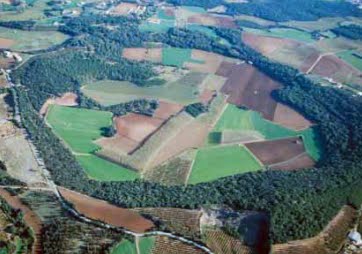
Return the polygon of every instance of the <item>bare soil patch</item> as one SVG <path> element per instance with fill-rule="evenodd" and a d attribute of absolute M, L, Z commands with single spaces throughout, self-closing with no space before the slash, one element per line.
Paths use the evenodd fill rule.
<path fill-rule="evenodd" d="M 312 53 L 303 61 L 303 62 L 299 70 L 305 73 L 313 66 L 320 56 L 320 52 L 316 51 Z"/>
<path fill-rule="evenodd" d="M 122 57 L 129 59 L 129 60 L 142 61 L 147 60 L 145 61 L 161 62 L 162 60 L 162 48 L 125 48 L 122 53 Z"/>
<path fill-rule="evenodd" d="M 171 117 L 171 116 L 175 115 L 183 109 L 183 105 L 164 101 L 161 101 L 160 100 L 159 105 L 153 116 L 155 118 L 157 118 L 165 120 Z"/>
<path fill-rule="evenodd" d="M 137 213 L 128 209 L 118 207 L 110 204 L 104 201 L 100 200 L 63 188 L 59 188 L 61 195 L 69 202 L 73 204 L 75 209 L 80 213 L 90 218 L 95 220 L 99 220 L 117 227 L 122 227 L 133 231 L 138 233 L 142 233 L 147 231 L 154 227 L 154 225 L 151 221 L 147 220 L 141 216 Z"/>
<path fill-rule="evenodd" d="M 296 130 L 302 130 L 307 128 L 311 126 L 313 122 L 311 122 L 302 115 L 293 109 L 283 104 L 279 103 L 278 103 L 274 114 L 274 118 L 273 121 L 288 128 Z"/>
<path fill-rule="evenodd" d="M 274 51 L 284 47 L 297 47 L 300 43 L 293 40 L 286 39 L 273 37 L 270 37 L 258 35 L 251 33 L 243 32 L 242 35 L 242 40 L 248 45 L 254 49 L 258 51 L 264 55 L 268 55 L 274 52 Z"/>
<path fill-rule="evenodd" d="M 284 169 L 298 169 L 303 168 L 310 167 L 310 162 L 306 165 L 296 163 L 300 163 L 304 162 L 306 163 L 311 161 L 302 160 L 298 160 L 292 161 L 297 157 L 305 154 L 305 149 L 303 141 L 300 137 L 292 137 L 294 138 L 289 138 L 267 141 L 256 142 L 244 144 L 264 165 L 276 166 L 274 167 L 278 168 L 277 164 L 284 162 L 289 162 L 289 168 L 284 165 Z"/>
<path fill-rule="evenodd" d="M 14 41 L 10 39 L 0 38 L 0 49 L 2 48 L 6 49 L 10 47 L 15 43 Z"/>
<path fill-rule="evenodd" d="M 41 236 L 42 227 L 42 223 L 38 216 L 27 206 L 23 204 L 19 197 L 15 196 L 12 196 L 9 192 L 2 188 L 0 188 L 0 193 L 1 197 L 5 199 L 8 204 L 13 208 L 21 210 L 24 216 L 23 218 L 26 224 L 34 231 L 35 241 L 32 248 L 33 248 L 33 253 L 42 253 L 41 246 L 39 240 Z"/>
<path fill-rule="evenodd" d="M 77 96 L 76 94 L 71 92 L 68 92 L 63 95 L 63 96 L 55 98 L 48 99 L 41 108 L 39 113 L 42 115 L 44 115 L 46 114 L 49 107 L 49 105 L 56 104 L 54 105 L 67 106 L 77 106 L 78 104 L 77 100 Z"/>
<path fill-rule="evenodd" d="M 221 90 L 221 92 L 229 95 L 228 102 L 240 106 L 245 106 L 252 110 L 259 112 L 263 115 L 263 117 L 269 120 L 273 120 L 277 103 L 271 96 L 272 91 L 281 88 L 280 84 L 259 71 L 253 66 L 246 64 L 237 65 L 223 64 L 217 73 L 224 74 L 229 74 L 229 78 Z"/>
<path fill-rule="evenodd" d="M 111 11 L 111 14 L 120 15 L 128 15 L 128 13 L 132 10 L 136 9 L 137 8 L 137 4 L 131 3 L 123 2 L 113 8 Z"/>
<path fill-rule="evenodd" d="M 159 128 L 162 124 L 164 120 L 137 114 L 131 113 L 124 116 L 119 117 L 115 117 L 114 122 L 116 126 L 117 134 L 128 138 L 137 142 L 141 142 Z"/>

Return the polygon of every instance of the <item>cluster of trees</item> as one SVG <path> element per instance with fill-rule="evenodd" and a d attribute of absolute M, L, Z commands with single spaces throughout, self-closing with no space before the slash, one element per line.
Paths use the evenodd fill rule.
<path fill-rule="evenodd" d="M 350 25 L 346 25 L 340 26 L 336 28 L 332 29 L 332 30 L 335 34 L 349 38 L 355 40 L 361 40 L 362 38 L 362 26 L 356 25 L 357 24 L 352 24 Z"/>
<path fill-rule="evenodd" d="M 191 116 L 196 117 L 203 113 L 207 112 L 209 108 L 208 106 L 203 104 L 204 103 L 192 103 L 194 104 L 190 104 L 185 107 L 185 111 L 191 115 Z"/>
<path fill-rule="evenodd" d="M 310 237 L 319 232 L 344 204 L 349 203 L 358 206 L 362 203 L 362 165 L 360 161 L 362 154 L 362 102 L 350 92 L 329 87 L 322 87 L 315 84 L 295 69 L 269 60 L 243 43 L 239 31 L 224 29 L 215 29 L 217 35 L 229 41 L 230 47 L 199 32 L 182 29 L 170 29 L 167 33 L 157 34 L 142 34 L 144 39 L 161 42 L 177 47 L 202 49 L 251 62 L 261 71 L 284 84 L 284 88 L 272 94 L 277 100 L 286 103 L 303 114 L 308 118 L 318 124 L 317 128 L 326 151 L 326 155 L 320 162 L 317 168 L 295 172 L 266 171 L 226 177 L 213 182 L 199 184 L 186 187 L 180 186 L 169 187 L 140 180 L 129 182 L 100 182 L 89 179 L 73 155 L 62 144 L 37 113 L 40 105 L 39 98 L 45 98 L 62 92 L 76 90 L 79 86 L 79 80 L 121 77 L 130 80 L 144 74 L 138 68 L 149 65 L 129 63 L 123 72 L 118 72 L 121 60 L 110 65 L 98 54 L 82 53 L 71 49 L 34 58 L 14 72 L 13 77 L 29 89 L 18 87 L 11 91 L 18 93 L 17 99 L 23 123 L 31 136 L 56 183 L 121 206 L 134 207 L 169 207 L 196 208 L 206 204 L 222 204 L 238 210 L 255 210 L 267 212 L 271 217 L 271 239 L 275 242 L 284 242 L 289 240 Z M 92 28 L 78 28 L 73 35 L 92 34 Z M 119 43 L 106 37 L 105 46 L 110 42 Z M 92 35 L 92 39 L 101 39 L 101 36 Z M 82 21 L 80 26 L 75 27 L 87 26 Z M 95 69 L 101 67 L 100 72 Z M 58 65 L 54 62 L 63 63 Z"/>
<path fill-rule="evenodd" d="M 279 22 L 291 20 L 306 20 L 304 21 L 316 20 L 323 17 L 335 17 L 354 16 L 359 17 L 361 13 L 357 6 L 345 1 L 335 1 L 313 0 L 302 1 L 298 0 L 279 0 L 265 1 L 253 0 L 246 3 L 228 3 L 223 0 L 168 0 L 168 2 L 177 5 L 189 5 L 202 7 L 206 9 L 215 7 L 219 5 L 223 5 L 227 7 L 226 14 L 235 15 L 245 14 Z"/>

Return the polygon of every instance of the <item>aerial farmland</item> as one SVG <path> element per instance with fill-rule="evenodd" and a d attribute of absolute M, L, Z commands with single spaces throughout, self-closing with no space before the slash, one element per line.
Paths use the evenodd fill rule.
<path fill-rule="evenodd" d="M 360 248 L 354 234 L 362 234 L 357 222 L 361 220 L 362 191 L 361 181 L 362 131 L 362 9 L 358 1 L 292 0 L 204 0 L 127 1 L 69 0 L 36 0 L 14 1 L 0 0 L 0 242 L 0 253 L 202 254 L 283 253 L 338 254 Z"/>

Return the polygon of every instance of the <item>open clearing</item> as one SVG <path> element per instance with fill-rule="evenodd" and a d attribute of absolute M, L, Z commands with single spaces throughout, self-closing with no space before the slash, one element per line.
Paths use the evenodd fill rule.
<path fill-rule="evenodd" d="M 291 108 L 283 104 L 279 103 L 278 103 L 275 111 L 274 116 L 273 122 L 277 123 L 288 128 L 295 130 L 302 130 L 310 127 L 312 124 L 309 120 L 304 117 Z"/>
<path fill-rule="evenodd" d="M 205 252 L 200 249 L 184 243 L 180 241 L 165 237 L 166 236 L 156 236 L 156 240 L 154 249 L 152 250 L 152 254 L 166 254 L 164 253 L 171 254 L 205 254 Z"/>
<path fill-rule="evenodd" d="M 244 146 L 235 145 L 233 146 L 221 146 L 202 148 L 198 150 L 188 183 L 193 184 L 204 182 L 212 181 L 219 178 L 258 170 L 263 167 Z"/>
<path fill-rule="evenodd" d="M 279 167 L 276 165 L 283 162 L 292 161 L 300 156 L 305 154 L 305 150 L 302 138 L 296 137 L 291 138 L 281 139 L 269 141 L 263 141 L 244 144 L 264 165 L 273 166 L 274 164 L 277 169 Z M 299 164 L 289 163 L 289 168 L 284 167 L 285 170 L 291 170 L 310 167 L 314 165 L 313 161 L 311 158 L 310 161 L 304 160 L 300 161 L 300 159 L 294 162 L 304 162 L 307 164 Z"/>
<path fill-rule="evenodd" d="M 26 51 L 42 49 L 45 49 L 51 46 L 62 43 L 64 41 L 69 37 L 64 34 L 59 32 L 53 31 L 29 31 L 17 30 L 0 27 L 0 43 L 0 48 L 3 46 L 1 46 L 4 41 L 6 46 L 13 50 Z"/>
<path fill-rule="evenodd" d="M 154 225 L 151 221 L 147 220 L 135 212 L 128 209 L 121 208 L 110 204 L 104 201 L 100 200 L 87 196 L 81 194 L 61 187 L 59 190 L 60 194 L 69 202 L 74 205 L 74 207 L 79 213 L 84 215 L 90 218 L 95 220 L 99 220 L 114 226 L 119 227 L 123 227 L 138 233 L 142 233 L 154 227 Z"/>
<path fill-rule="evenodd" d="M 111 81 L 99 81 L 85 86 L 81 89 L 86 95 L 94 99 L 104 105 L 109 105 L 121 103 L 143 98 L 163 100 L 167 102 L 185 105 L 197 102 L 200 91 L 200 84 L 202 84 L 207 75 L 206 74 L 190 72 L 185 74 L 179 74 L 175 72 L 175 76 L 165 83 L 166 84 L 144 87 L 139 87 L 129 82 Z M 172 71 L 171 73 L 166 75 L 172 75 Z M 165 76 L 165 80 L 169 79 Z"/>

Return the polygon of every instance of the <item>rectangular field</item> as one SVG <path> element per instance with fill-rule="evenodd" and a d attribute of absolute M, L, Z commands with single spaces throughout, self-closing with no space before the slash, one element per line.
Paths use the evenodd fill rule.
<path fill-rule="evenodd" d="M 204 148 L 200 149 L 197 153 L 193 167 L 188 182 L 190 184 L 194 184 L 203 182 L 207 182 L 215 180 L 219 178 L 258 170 L 262 168 L 262 166 L 248 150 L 243 146 L 236 145 L 232 146 L 220 146 Z"/>

